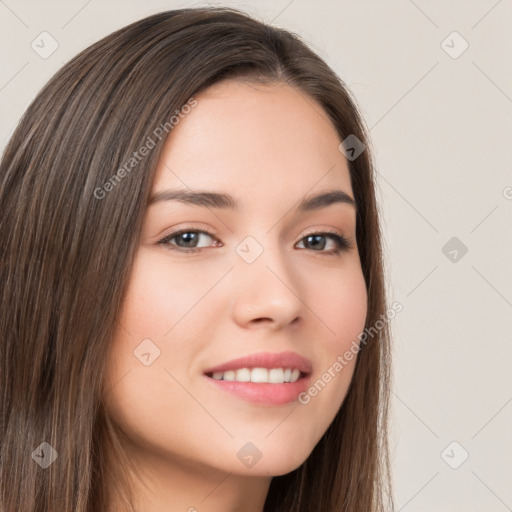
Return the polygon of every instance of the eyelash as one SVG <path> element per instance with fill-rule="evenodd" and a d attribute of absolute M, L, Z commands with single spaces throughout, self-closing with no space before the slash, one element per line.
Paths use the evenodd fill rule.
<path fill-rule="evenodd" d="M 331 238 L 336 244 L 336 248 L 329 251 L 315 251 L 311 249 L 314 252 L 323 253 L 327 255 L 336 256 L 343 252 L 353 248 L 353 244 L 343 236 L 333 231 L 325 231 L 321 232 L 314 232 L 306 234 L 300 241 L 301 242 L 306 238 L 312 236 L 323 236 L 327 238 Z M 207 235 L 216 240 L 215 236 L 208 231 L 196 229 L 183 229 L 170 233 L 157 242 L 168 250 L 173 250 L 184 253 L 197 253 L 206 248 L 191 248 L 187 249 L 172 245 L 169 242 L 180 235 L 186 233 L 195 233 Z"/>

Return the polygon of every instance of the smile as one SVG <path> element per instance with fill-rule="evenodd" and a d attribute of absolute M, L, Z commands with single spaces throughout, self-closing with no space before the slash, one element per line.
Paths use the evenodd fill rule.
<path fill-rule="evenodd" d="M 301 374 L 300 370 L 296 368 L 269 368 L 256 367 L 252 368 L 242 368 L 233 370 L 213 372 L 206 375 L 216 380 L 244 382 L 263 383 L 279 384 L 288 383 L 294 383 L 300 378 Z"/>

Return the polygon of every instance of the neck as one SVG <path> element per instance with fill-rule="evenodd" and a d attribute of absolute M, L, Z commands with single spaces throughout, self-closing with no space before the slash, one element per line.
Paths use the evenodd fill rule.
<path fill-rule="evenodd" d="M 262 512 L 271 481 L 271 476 L 249 476 L 221 470 L 198 462 L 165 458 L 160 454 L 145 451 L 143 456 L 134 456 L 134 450 L 129 449 L 130 461 L 126 474 L 129 480 L 129 485 L 134 498 L 137 512 Z M 107 512 L 118 512 L 124 509 L 119 499 L 117 490 L 113 488 L 114 482 L 108 484 L 111 503 Z"/>

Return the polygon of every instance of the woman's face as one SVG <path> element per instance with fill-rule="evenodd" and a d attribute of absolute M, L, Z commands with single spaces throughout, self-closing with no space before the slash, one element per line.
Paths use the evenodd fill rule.
<path fill-rule="evenodd" d="M 356 240 L 356 210 L 350 202 L 339 201 L 301 210 L 298 205 L 315 194 L 338 190 L 353 198 L 347 160 L 339 149 L 340 141 L 325 112 L 312 98 L 285 84 L 266 86 L 228 80 L 218 83 L 196 96 L 197 104 L 172 129 L 160 158 L 151 193 L 161 198 L 149 205 L 119 322 L 119 331 L 112 344 L 107 369 L 107 409 L 113 421 L 130 437 L 130 455 L 141 465 L 208 468 L 235 474 L 267 477 L 289 473 L 305 461 L 340 409 L 353 374 L 356 359 L 338 363 L 363 329 L 368 304 Z M 173 190 L 229 194 L 238 205 L 237 210 L 204 198 L 199 205 L 170 199 L 162 193 Z M 338 249 L 332 233 L 346 237 L 351 247 Z M 228 365 L 233 360 L 249 357 L 253 359 Z"/>

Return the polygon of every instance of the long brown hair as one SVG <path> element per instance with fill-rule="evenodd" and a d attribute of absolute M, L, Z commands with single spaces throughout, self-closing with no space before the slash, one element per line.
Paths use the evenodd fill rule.
<path fill-rule="evenodd" d="M 124 490 L 128 508 L 131 494 L 123 475 L 106 466 L 105 450 L 120 451 L 118 440 L 103 406 L 105 359 L 127 285 L 158 158 L 165 139 L 160 128 L 195 95 L 217 81 L 228 78 L 291 84 L 307 93 L 326 110 L 342 141 L 352 133 L 365 144 L 366 150 L 348 165 L 357 208 L 356 236 L 368 294 L 367 327 L 373 326 L 386 311 L 380 224 L 368 134 L 355 102 L 342 80 L 296 34 L 262 23 L 232 8 L 176 9 L 153 15 L 118 30 L 81 52 L 54 75 L 27 109 L 4 152 L 0 167 L 0 281 L 2 285 L 0 312 L 0 505 L 2 512 L 104 511 L 108 508 L 107 479 Z M 390 389 L 390 334 L 387 323 L 361 347 L 349 391 L 336 417 L 307 460 L 293 472 L 272 478 L 264 512 L 377 512 L 393 509 L 387 433 L 388 401 Z M 150 134 L 155 146 L 145 158 L 132 162 L 135 151 L 148 143 Z M 49 461 L 49 465 L 36 464 L 37 457 Z"/>

